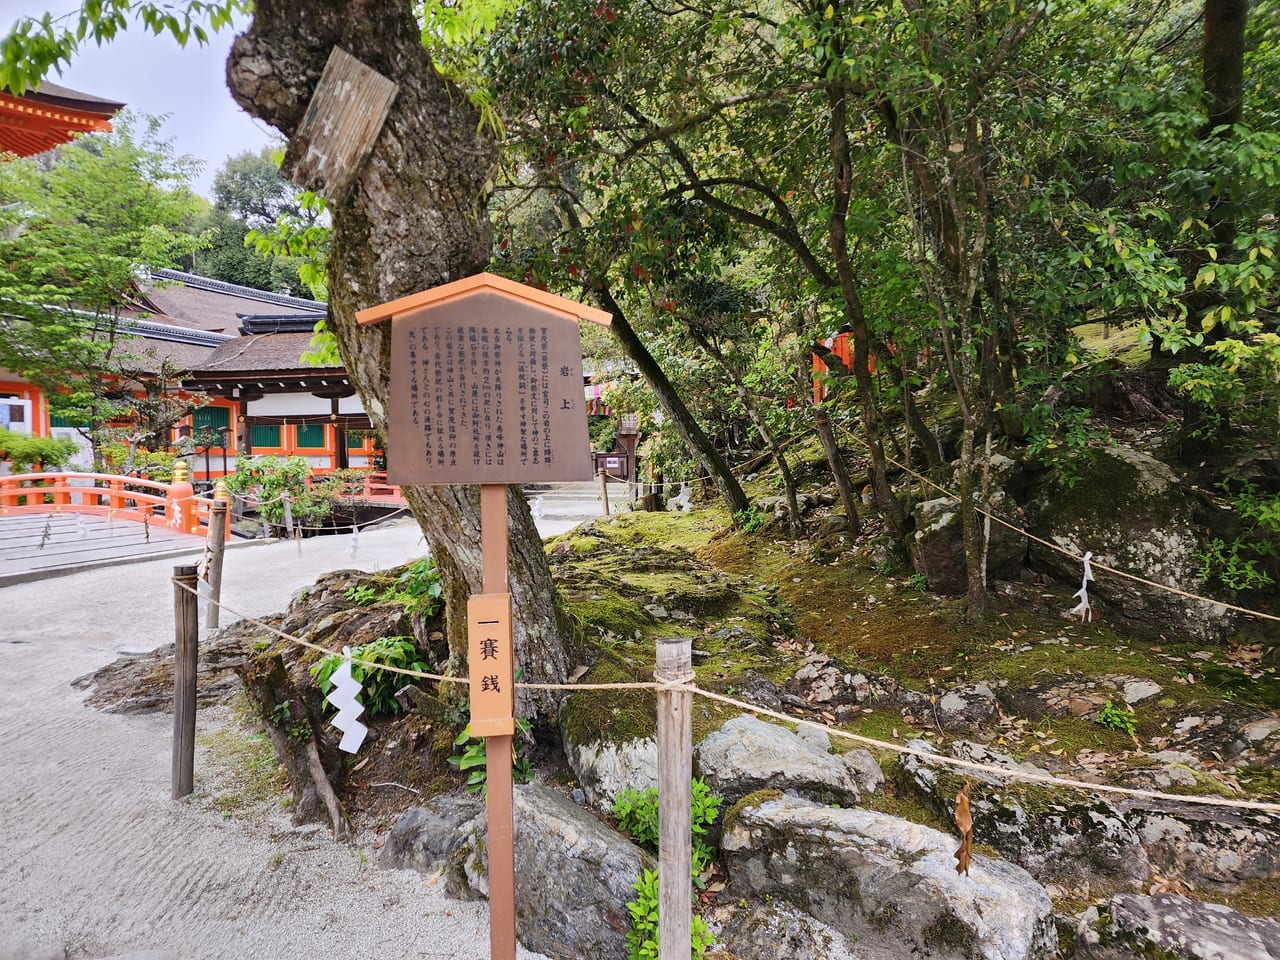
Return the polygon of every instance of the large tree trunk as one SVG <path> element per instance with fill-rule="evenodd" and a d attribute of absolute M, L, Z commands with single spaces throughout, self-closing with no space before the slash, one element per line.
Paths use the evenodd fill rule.
<path fill-rule="evenodd" d="M 438 77 L 424 49 L 410 4 L 401 0 L 258 0 L 250 29 L 235 41 L 228 62 L 228 84 L 238 104 L 288 137 L 295 132 L 333 47 L 338 46 L 400 86 L 381 134 L 345 198 L 331 206 L 333 234 L 329 259 L 330 325 L 352 381 L 380 437 L 386 438 L 390 350 L 389 324 L 362 329 L 355 321 L 356 310 L 480 272 L 490 260 L 491 231 L 484 210 L 496 156 L 495 145 L 478 133 L 478 116 L 462 93 Z M 568 677 L 570 628 L 554 590 L 539 537 L 519 496 L 509 502 L 511 541 L 510 587 L 514 597 L 516 659 L 530 681 L 558 682 Z M 440 569 L 446 595 L 448 640 L 460 666 L 465 659 L 465 595 L 481 588 L 478 497 L 474 488 L 433 486 L 409 489 L 405 493 Z M 554 714 L 556 697 L 546 693 L 529 697 L 524 706 L 544 716 Z"/>

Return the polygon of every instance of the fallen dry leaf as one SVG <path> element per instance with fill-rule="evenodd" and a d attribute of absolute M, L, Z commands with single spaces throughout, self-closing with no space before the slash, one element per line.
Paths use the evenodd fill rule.
<path fill-rule="evenodd" d="M 961 833 L 961 845 L 954 855 L 957 859 L 956 872 L 968 876 L 973 842 L 973 819 L 969 801 L 970 783 L 966 780 L 957 795 L 954 817 L 957 826 Z"/>

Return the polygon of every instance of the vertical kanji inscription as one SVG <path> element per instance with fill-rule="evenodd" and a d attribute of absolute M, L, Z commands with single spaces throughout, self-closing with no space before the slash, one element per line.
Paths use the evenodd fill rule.
<path fill-rule="evenodd" d="M 513 309 L 510 303 L 495 295 L 477 296 L 394 318 L 392 330 L 391 427 L 387 453 L 390 479 L 398 483 L 540 482 L 590 478 L 590 467 L 578 330 L 575 322 L 534 308 Z M 492 313 L 482 308 L 487 299 L 494 301 Z"/>

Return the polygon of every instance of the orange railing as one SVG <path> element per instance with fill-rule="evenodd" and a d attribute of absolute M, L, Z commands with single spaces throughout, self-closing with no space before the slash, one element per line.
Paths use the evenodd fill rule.
<path fill-rule="evenodd" d="M 308 485 L 313 486 L 319 483 L 335 485 L 338 498 L 362 501 L 404 504 L 405 502 L 399 486 L 388 483 L 385 472 L 377 472 L 369 471 L 357 477 L 336 477 L 331 474 L 314 474 L 308 478 Z"/>
<path fill-rule="evenodd" d="M 0 476 L 0 515 L 25 512 L 77 512 L 152 523 L 162 522 L 175 531 L 206 536 L 213 499 L 196 496 L 190 482 L 166 483 L 140 478 L 90 473 L 38 473 Z"/>

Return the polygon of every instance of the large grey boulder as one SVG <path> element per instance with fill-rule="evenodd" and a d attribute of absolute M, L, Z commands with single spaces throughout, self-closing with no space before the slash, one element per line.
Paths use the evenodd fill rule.
<path fill-rule="evenodd" d="M 516 886 L 516 924 L 518 940 L 527 948 L 557 960 L 578 960 L 589 957 L 601 960 L 628 960 L 626 934 L 631 921 L 625 904 L 636 897 L 630 886 L 645 868 L 654 868 L 654 859 L 555 791 L 538 784 L 528 784 L 514 790 L 515 871 L 519 881 Z M 482 816 L 465 828 L 463 840 L 449 858 L 446 870 L 446 892 L 453 896 L 472 899 L 487 897 L 487 824 Z"/>
<path fill-rule="evenodd" d="M 651 690 L 628 691 L 597 690 L 578 692 L 567 698 L 561 710 L 560 729 L 566 759 L 590 805 L 601 812 L 609 811 L 616 795 L 626 788 L 642 790 L 656 785 L 656 696 Z M 607 675 L 604 679 L 625 679 Z"/>
<path fill-rule="evenodd" d="M 809 797 L 829 803 L 852 804 L 859 800 L 859 788 L 850 767 L 821 743 L 810 737 L 802 737 L 779 725 L 764 722 L 744 714 L 729 720 L 717 731 L 704 738 L 694 750 L 694 771 L 730 805 L 750 793 L 764 789 L 774 789 Z"/>
<path fill-rule="evenodd" d="M 423 806 L 409 808 L 396 821 L 378 854 L 378 865 L 387 869 L 414 869 L 423 873 L 430 873 L 454 851 L 462 841 L 462 827 L 485 813 L 485 805 L 480 799 L 469 796 L 441 796 L 432 799 Z"/>
<path fill-rule="evenodd" d="M 799 910 L 781 899 L 774 899 L 759 906 L 735 909 L 719 927 L 713 928 L 717 945 L 737 960 L 859 960 L 847 938 L 829 925 Z"/>
<path fill-rule="evenodd" d="M 1150 862 L 1138 832 L 1115 807 L 1100 798 L 1074 795 L 967 771 L 963 775 L 914 755 L 903 755 L 901 762 L 902 780 L 943 817 L 950 817 L 960 785 L 967 779 L 974 784 L 970 797 L 975 842 L 989 845 L 1030 872 L 1038 881 L 1057 885 L 1079 896 L 1138 888 L 1150 876 Z M 958 758 L 1040 774 L 1048 772 L 1016 761 L 981 744 L 955 740 L 950 752 Z M 923 750 L 933 749 L 922 741 L 913 741 L 911 745 Z"/>
<path fill-rule="evenodd" d="M 1054 955 L 1057 941 L 1049 895 L 1020 867 L 979 855 L 973 857 L 968 877 L 955 872 L 957 839 L 908 821 L 862 809 L 836 809 L 770 792 L 748 797 L 729 812 L 721 845 L 733 897 L 779 897 L 855 940 L 859 960 L 898 960 L 907 956 L 956 960 L 1046 960 Z"/>
<path fill-rule="evenodd" d="M 961 595 L 967 590 L 967 572 L 958 502 L 949 498 L 921 502 L 913 511 L 914 527 L 910 547 L 917 569 L 925 576 L 929 591 L 951 595 Z M 989 580 L 1015 580 L 1019 578 L 1028 547 L 1028 539 L 1024 534 L 1005 525 L 991 522 L 987 550 L 987 572 Z M 1002 490 L 992 490 L 988 503 L 989 510 L 1000 516 L 1014 519 L 1018 516 L 1018 504 Z"/>
<path fill-rule="evenodd" d="M 1216 807 L 1135 801 L 1122 806 L 1126 820 L 1133 826 L 1147 851 L 1152 863 L 1163 876 L 1186 881 L 1197 887 L 1230 888 L 1247 882 L 1280 878 L 1280 816 L 1253 811 Z"/>
<path fill-rule="evenodd" d="M 643 790 L 657 786 L 657 738 L 645 737 L 616 742 L 601 740 L 565 742 L 565 755 L 589 803 L 602 812 L 609 811 L 617 794 L 627 789 Z"/>
<path fill-rule="evenodd" d="M 1092 450 L 1072 486 L 1056 471 L 1048 471 L 1034 485 L 1028 509 L 1032 532 L 1076 556 L 1067 556 L 1032 541 L 1029 552 L 1033 566 L 1076 590 L 1084 568 L 1078 558 L 1091 551 L 1095 560 L 1155 582 L 1199 594 L 1203 593 L 1196 554 L 1204 549 L 1205 529 L 1212 516 L 1207 502 L 1182 484 L 1169 467 L 1136 448 L 1116 446 Z M 1096 613 L 1147 634 L 1173 634 L 1182 640 L 1216 642 L 1228 634 L 1235 618 L 1226 608 L 1187 599 L 1142 583 L 1098 570 L 1088 592 Z"/>
<path fill-rule="evenodd" d="M 1105 908 L 1091 907 L 1083 913 L 1077 932 L 1075 960 L 1236 960 L 1280 960 L 1280 921 L 1250 918 L 1219 904 L 1202 903 L 1173 894 L 1161 894 L 1151 897 L 1121 894 L 1111 898 Z"/>

